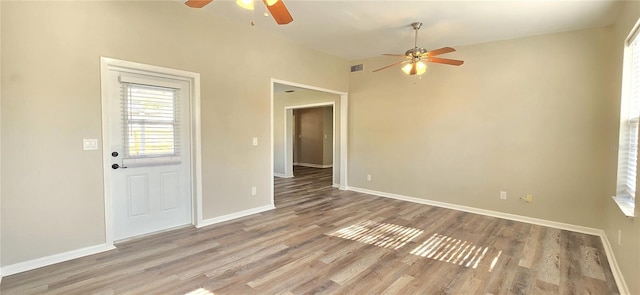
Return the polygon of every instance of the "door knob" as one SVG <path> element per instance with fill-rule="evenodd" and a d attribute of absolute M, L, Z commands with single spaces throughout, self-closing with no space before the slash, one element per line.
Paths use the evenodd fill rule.
<path fill-rule="evenodd" d="M 113 164 L 111 165 L 112 169 L 115 169 L 113 170 L 121 168 L 124 169 L 128 167 L 124 166 L 120 166 L 120 165 L 116 163 L 117 164 Z"/>
<path fill-rule="evenodd" d="M 117 157 L 119 155 L 118 152 L 115 151 L 111 153 L 112 157 Z"/>

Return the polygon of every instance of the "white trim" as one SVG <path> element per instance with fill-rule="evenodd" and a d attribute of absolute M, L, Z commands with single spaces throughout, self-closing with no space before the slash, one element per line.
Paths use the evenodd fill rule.
<path fill-rule="evenodd" d="M 300 166 L 314 168 L 331 168 L 334 166 L 332 165 L 324 165 L 308 163 L 293 163 L 294 166 Z"/>
<path fill-rule="evenodd" d="M 283 178 L 292 178 L 295 176 L 291 175 L 287 175 L 279 173 L 275 173 L 274 171 L 274 177 Z"/>
<path fill-rule="evenodd" d="M 166 88 L 181 89 L 182 85 L 178 83 L 174 83 L 166 81 L 162 81 L 146 79 L 136 77 L 132 77 L 124 75 L 120 75 L 119 77 L 119 81 L 125 83 L 139 84 L 143 85 L 152 86 L 157 86 Z"/>
<path fill-rule="evenodd" d="M 114 245 L 103 244 L 79 249 L 57 254 L 22 262 L 2 267 L 1 271 L 3 276 L 7 276 L 43 267 L 66 261 L 115 249 Z"/>
<path fill-rule="evenodd" d="M 319 107 L 334 106 L 335 104 L 336 103 L 332 101 L 330 102 L 315 103 L 311 104 L 297 105 L 285 106 L 285 110 L 292 109 L 299 109 L 314 108 Z"/>
<path fill-rule="evenodd" d="M 625 45 L 627 46 L 631 45 L 632 41 L 633 41 L 640 36 L 640 19 L 638 19 L 632 28 L 630 32 L 625 40 Z"/>
<path fill-rule="evenodd" d="M 625 281 L 616 259 L 610 242 L 606 234 L 602 229 L 598 235 L 599 235 L 603 244 L 606 255 L 613 275 L 620 293 L 620 295 L 629 295 L 631 294 Z"/>
<path fill-rule="evenodd" d="M 259 213 L 275 209 L 275 207 L 271 205 L 263 206 L 245 210 L 217 217 L 204 220 L 199 224 L 195 227 L 199 228 L 219 223 L 243 217 L 250 215 Z"/>
<path fill-rule="evenodd" d="M 105 245 L 113 247 L 114 242 L 113 229 L 113 214 L 111 190 L 110 186 L 111 180 L 111 174 L 106 172 L 111 163 L 109 140 L 108 107 L 107 89 L 108 81 L 108 71 L 111 69 L 116 69 L 120 71 L 138 74 L 147 74 L 152 73 L 156 76 L 181 80 L 189 82 L 190 88 L 190 137 L 192 153 L 191 156 L 191 164 L 192 224 L 197 225 L 202 221 L 202 193 L 201 148 L 200 97 L 200 74 L 187 71 L 121 60 L 105 57 L 100 57 L 102 120 L 103 178 L 104 205 L 105 207 Z"/>
<path fill-rule="evenodd" d="M 113 246 L 114 242 L 113 231 L 113 222 L 112 218 L 113 214 L 112 208 L 111 189 L 110 182 L 111 184 L 111 173 L 106 173 L 105 167 L 110 167 L 111 160 L 107 154 L 111 148 L 107 143 L 109 139 L 109 129 L 108 125 L 109 119 L 107 111 L 109 107 L 107 96 L 108 96 L 107 84 L 109 84 L 108 73 L 110 64 L 114 60 L 100 56 L 100 61 L 101 69 L 100 73 L 101 77 L 101 101 L 102 139 L 103 161 L 103 190 L 104 194 L 105 220 L 105 244 L 108 245 Z"/>
<path fill-rule="evenodd" d="M 201 86 L 200 75 L 198 72 L 193 80 L 191 91 L 192 91 L 192 98 L 191 113 L 192 127 L 191 131 L 192 149 L 191 158 L 193 175 L 192 176 L 192 194 L 195 193 L 195 206 L 193 209 L 195 214 L 192 214 L 192 224 L 197 225 L 203 221 L 203 212 L 202 199 L 203 193 L 202 182 L 202 149 L 201 126 Z"/>
<path fill-rule="evenodd" d="M 272 78 L 270 84 L 270 130 L 269 128 L 270 136 L 270 164 L 269 168 L 271 172 L 271 176 L 269 179 L 269 186 L 270 184 L 269 194 L 270 202 L 271 206 L 275 208 L 275 199 L 274 194 L 275 196 L 274 164 L 275 160 L 274 159 L 274 83 Z"/>
<path fill-rule="evenodd" d="M 340 173 L 339 190 L 348 190 L 348 165 L 347 167 L 348 152 L 348 94 L 346 93 L 341 94 L 340 105 L 341 112 L 340 113 L 341 118 L 340 121 L 340 143 L 341 141 L 340 150 L 340 167 L 341 171 Z"/>
<path fill-rule="evenodd" d="M 489 210 L 466 206 L 431 200 L 395 194 L 354 187 L 348 187 L 348 190 L 377 196 L 391 198 L 416 203 L 428 205 L 461 211 L 510 220 L 523 222 L 576 232 L 599 236 L 602 230 L 599 229 L 564 223 L 524 216 L 501 212 Z"/>

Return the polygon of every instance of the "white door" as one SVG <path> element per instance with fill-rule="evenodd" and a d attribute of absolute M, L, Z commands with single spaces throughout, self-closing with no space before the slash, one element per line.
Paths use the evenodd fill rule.
<path fill-rule="evenodd" d="M 110 185 L 112 197 L 114 240 L 120 240 L 185 225 L 192 223 L 192 210 L 190 142 L 190 88 L 189 81 L 136 73 L 136 74 L 110 69 L 109 74 L 108 100 L 109 144 L 112 150 L 104 151 L 109 153 L 112 166 L 107 168 L 111 174 L 111 181 Z"/>

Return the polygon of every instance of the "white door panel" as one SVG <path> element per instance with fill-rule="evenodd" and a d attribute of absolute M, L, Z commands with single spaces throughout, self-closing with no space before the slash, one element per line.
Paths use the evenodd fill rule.
<path fill-rule="evenodd" d="M 124 201 L 123 205 L 128 206 L 127 215 L 128 218 L 140 217 L 141 216 L 149 215 L 150 211 L 148 187 L 148 179 L 147 175 L 132 175 L 130 176 L 125 176 L 127 180 L 127 189 L 126 191 L 127 197 L 121 199 Z"/>
<path fill-rule="evenodd" d="M 106 173 L 111 173 L 111 180 L 110 184 L 112 197 L 114 239 L 119 240 L 189 224 L 192 222 L 191 173 L 189 115 L 190 86 L 188 81 L 155 77 L 147 75 L 126 73 L 110 69 L 108 90 L 109 108 L 109 145 L 113 148 L 107 152 L 111 155 L 112 164 L 119 165 L 116 169 L 108 166 Z M 145 81 L 149 84 L 158 81 L 157 86 L 178 85 L 179 89 L 172 111 L 181 123 L 168 129 L 161 122 L 155 125 L 148 123 L 143 127 L 137 123 L 125 123 L 124 117 L 126 113 L 124 106 L 128 104 L 122 95 L 121 80 L 124 75 L 131 81 Z M 177 144 L 168 149 L 175 154 L 167 155 L 155 155 L 156 151 L 144 153 L 146 148 L 163 149 L 167 136 Z M 145 107 L 136 106 L 135 112 L 152 114 L 162 108 L 158 104 L 137 102 Z M 163 140 L 160 144 L 150 143 L 156 137 L 144 137 L 148 134 L 155 134 Z"/>

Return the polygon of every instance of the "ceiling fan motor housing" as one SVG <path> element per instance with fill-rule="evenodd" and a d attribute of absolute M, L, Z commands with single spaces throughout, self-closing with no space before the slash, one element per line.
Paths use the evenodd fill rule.
<path fill-rule="evenodd" d="M 408 58 L 419 59 L 424 55 L 426 55 L 428 51 L 424 48 L 416 47 L 406 51 L 405 54 Z"/>

